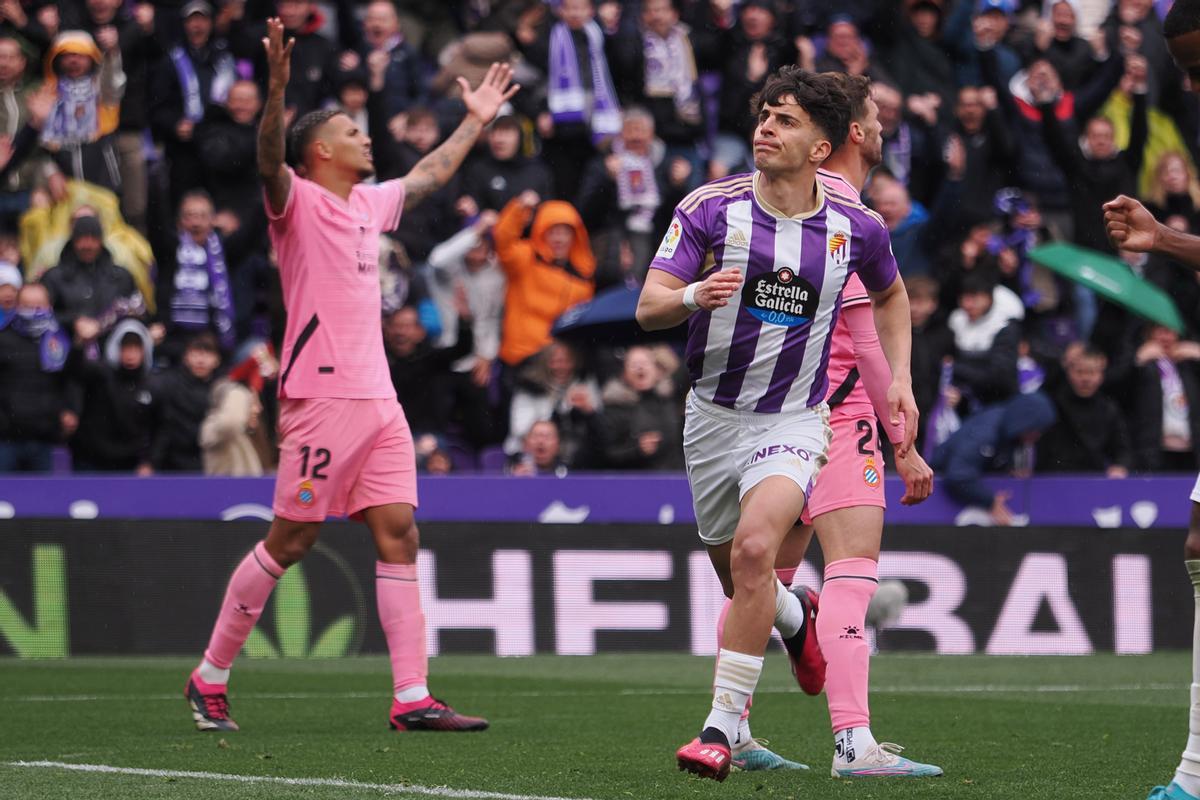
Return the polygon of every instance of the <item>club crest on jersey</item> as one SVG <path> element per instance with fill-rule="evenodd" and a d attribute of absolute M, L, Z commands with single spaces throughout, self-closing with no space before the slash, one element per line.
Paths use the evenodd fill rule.
<path fill-rule="evenodd" d="M 678 217 L 673 218 L 656 254 L 658 258 L 672 259 L 682 235 L 682 226 Z"/>
<path fill-rule="evenodd" d="M 312 506 L 315 500 L 315 492 L 314 487 L 311 481 L 305 480 L 300 485 L 297 494 L 297 500 L 301 506 L 307 508 Z"/>
<path fill-rule="evenodd" d="M 850 253 L 850 241 L 849 234 L 843 231 L 836 231 L 828 238 L 828 247 L 831 260 L 835 265 L 841 266 L 845 264 L 849 261 Z"/>
<path fill-rule="evenodd" d="M 790 268 L 783 267 L 775 272 L 760 274 L 747 280 L 742 290 L 742 305 L 753 317 L 765 323 L 786 327 L 794 327 L 808 323 L 813 317 L 817 307 L 819 295 L 814 287 Z"/>
<path fill-rule="evenodd" d="M 863 478 L 866 485 L 871 488 L 877 488 L 881 482 L 881 476 L 875 463 L 872 458 L 868 458 L 864 467 L 863 474 Z"/>

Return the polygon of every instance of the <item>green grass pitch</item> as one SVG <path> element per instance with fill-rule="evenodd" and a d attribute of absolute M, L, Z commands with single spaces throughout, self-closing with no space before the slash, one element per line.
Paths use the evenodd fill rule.
<path fill-rule="evenodd" d="M 881 739 L 906 744 L 909 756 L 944 766 L 946 777 L 914 781 L 839 782 L 828 777 L 832 749 L 824 698 L 808 698 L 794 689 L 782 653 L 771 652 L 754 708 L 753 731 L 784 755 L 812 765 L 809 773 L 734 773 L 722 785 L 676 772 L 673 750 L 693 736 L 707 711 L 712 660 L 678 655 L 513 658 L 443 657 L 432 660 L 433 691 L 465 711 L 490 716 L 493 729 L 481 734 L 395 734 L 385 729 L 390 684 L 387 660 L 375 657 L 328 661 L 241 660 L 236 668 L 230 703 L 243 731 L 221 735 L 196 733 L 181 694 L 190 659 L 82 659 L 57 662 L 0 661 L 0 798 L 220 798 L 489 797 L 489 793 L 560 798 L 943 798 L 993 800 L 1144 798 L 1151 785 L 1169 780 L 1187 736 L 1189 655 L 1175 652 L 1147 657 L 1023 658 L 881 655 L 873 661 L 873 728 Z M 145 773 L 83 772 L 48 766 L 16 766 L 13 762 L 60 762 L 140 769 Z M 180 771 L 266 778 L 255 783 Z M 323 779 L 324 784 L 288 784 L 281 779 Z"/>

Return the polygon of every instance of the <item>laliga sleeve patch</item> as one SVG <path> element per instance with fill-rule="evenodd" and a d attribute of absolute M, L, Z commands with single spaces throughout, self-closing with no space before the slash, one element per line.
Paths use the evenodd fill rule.
<path fill-rule="evenodd" d="M 673 258 L 682 235 L 682 226 L 678 217 L 674 216 L 656 254 L 657 258 L 669 259 Z"/>
<path fill-rule="evenodd" d="M 815 314 L 819 298 L 813 285 L 786 266 L 776 271 L 758 275 L 746 281 L 742 294 L 742 306 L 754 317 L 765 323 L 786 327 L 793 327 L 809 323 Z"/>

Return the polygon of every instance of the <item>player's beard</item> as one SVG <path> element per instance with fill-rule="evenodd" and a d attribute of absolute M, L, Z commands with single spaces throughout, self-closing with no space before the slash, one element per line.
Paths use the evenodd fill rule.
<path fill-rule="evenodd" d="M 873 168 L 879 166 L 883 160 L 883 141 L 881 136 L 871 151 L 863 151 L 862 155 L 869 168 Z"/>
<path fill-rule="evenodd" d="M 373 165 L 368 165 L 359 168 L 357 174 L 360 181 L 366 180 L 375 176 L 376 171 Z"/>

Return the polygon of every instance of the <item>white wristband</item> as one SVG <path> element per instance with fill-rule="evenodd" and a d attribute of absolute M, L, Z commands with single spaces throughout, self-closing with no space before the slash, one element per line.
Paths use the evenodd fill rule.
<path fill-rule="evenodd" d="M 700 286 L 700 282 L 693 282 L 685 288 L 682 300 L 683 304 L 688 310 L 693 312 L 701 309 L 695 300 L 696 289 Z"/>

